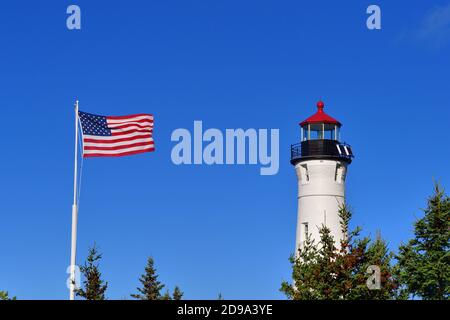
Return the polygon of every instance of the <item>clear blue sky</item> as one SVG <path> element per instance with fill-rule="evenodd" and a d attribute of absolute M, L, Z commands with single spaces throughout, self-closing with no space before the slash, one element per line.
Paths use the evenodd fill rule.
<path fill-rule="evenodd" d="M 393 249 L 412 235 L 412 222 L 420 215 L 436 179 L 449 188 L 450 54 L 450 1 L 375 1 L 382 9 L 382 31 L 370 31 L 365 27 L 367 1 L 252 1 L 76 1 L 3 2 L 0 11 L 0 102 L 2 117 L 0 148 L 0 288 L 24 299 L 67 299 L 65 267 L 69 264 L 73 161 L 73 102 L 78 96 L 81 110 L 97 114 L 114 115 L 147 112 L 155 114 L 156 153 L 121 158 L 97 158 L 85 160 L 79 218 L 78 262 L 84 260 L 89 246 L 96 241 L 104 255 L 101 266 L 105 279 L 109 280 L 108 298 L 119 299 L 133 293 L 148 256 L 153 255 L 162 281 L 171 289 L 179 284 L 188 299 L 215 298 L 220 291 L 226 299 L 256 298 L 269 299 L 285 298 L 278 290 L 282 281 L 290 278 L 289 256 L 294 249 L 297 204 L 295 172 L 289 162 L 289 145 L 300 140 L 299 122 L 315 112 L 315 102 L 320 98 L 326 102 L 326 111 L 343 123 L 342 137 L 353 146 L 356 157 L 348 172 L 347 197 L 355 211 L 352 225 L 361 225 L 367 235 L 380 230 Z M 192 129 L 194 120 L 202 120 L 205 128 L 280 128 L 280 172 L 274 176 L 259 176 L 259 166 L 174 166 L 171 161 L 171 132 L 178 127 Z M 82 31 L 69 31 L 66 27 L 66 7 L 77 3 L 82 9 Z"/>

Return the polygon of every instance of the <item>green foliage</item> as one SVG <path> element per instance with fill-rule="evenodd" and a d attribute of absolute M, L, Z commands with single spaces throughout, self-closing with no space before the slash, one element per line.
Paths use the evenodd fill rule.
<path fill-rule="evenodd" d="M 94 243 L 93 247 L 89 249 L 89 254 L 86 261 L 84 265 L 80 267 L 81 272 L 84 278 L 83 283 L 83 288 L 77 289 L 75 290 L 76 295 L 83 298 L 87 300 L 105 300 L 105 294 L 108 284 L 101 279 L 101 274 L 99 268 L 99 261 L 102 257 Z"/>
<path fill-rule="evenodd" d="M 173 300 L 181 300 L 184 294 L 180 289 L 178 286 L 175 286 L 173 294 Z"/>
<path fill-rule="evenodd" d="M 165 294 L 160 297 L 160 300 L 172 300 L 172 298 L 170 294 L 169 290 L 166 290 Z"/>
<path fill-rule="evenodd" d="M 154 266 L 154 261 L 152 257 L 148 257 L 145 273 L 138 279 L 141 283 L 142 287 L 138 287 L 137 289 L 139 293 L 137 294 L 131 294 L 131 297 L 142 300 L 181 300 L 184 293 L 182 292 L 178 286 L 175 287 L 172 297 L 168 289 L 162 296 L 160 291 L 166 286 L 159 281 L 158 282 L 158 277 L 156 270 Z"/>
<path fill-rule="evenodd" d="M 14 297 L 9 297 L 9 293 L 6 291 L 0 291 L 0 300 L 16 300 L 16 299 L 15 295 Z"/>
<path fill-rule="evenodd" d="M 399 285 L 398 280 L 395 276 L 394 269 L 392 262 L 394 257 L 393 253 L 388 250 L 387 243 L 379 236 L 373 241 L 371 241 L 367 238 L 361 241 L 366 243 L 358 247 L 362 250 L 357 253 L 361 258 L 358 264 L 354 264 L 353 277 L 354 275 L 353 289 L 349 292 L 348 299 L 381 300 L 398 299 L 398 289 Z M 371 275 L 367 273 L 369 266 L 378 266 L 380 269 L 380 290 L 369 290 L 367 284 L 367 279 Z"/>
<path fill-rule="evenodd" d="M 161 296 L 160 292 L 165 286 L 158 280 L 158 276 L 154 267 L 154 261 L 152 257 L 149 257 L 147 261 L 147 265 L 145 269 L 145 274 L 141 275 L 139 280 L 142 284 L 142 288 L 137 288 L 139 294 L 132 294 L 131 297 L 142 300 L 161 300 L 159 299 L 170 297 L 168 291 L 165 296 Z"/>
<path fill-rule="evenodd" d="M 434 194 L 428 198 L 428 204 L 426 209 L 424 209 L 424 217 L 416 221 L 414 225 L 414 238 L 408 241 L 408 243 L 400 246 L 397 257 L 398 263 L 396 267 L 396 271 L 402 284 L 402 292 L 403 296 L 419 297 L 426 300 L 448 300 L 450 296 L 450 254 L 449 250 L 450 232 L 450 199 L 439 185 L 435 184 Z"/>
<path fill-rule="evenodd" d="M 336 300 L 349 299 L 393 299 L 396 295 L 397 283 L 393 277 L 391 263 L 392 255 L 388 250 L 386 244 L 380 237 L 375 241 L 371 241 L 369 237 L 359 238 L 360 228 L 357 228 L 351 232 L 347 230 L 352 215 L 350 209 L 344 204 L 339 211 L 342 232 L 345 236 L 337 249 L 329 228 L 323 226 L 319 229 L 320 239 L 317 245 L 307 234 L 304 244 L 296 257 L 292 256 L 290 260 L 293 268 L 293 283 L 283 282 L 280 290 L 285 293 L 288 298 L 293 300 L 330 299 Z M 376 265 L 380 267 L 381 290 L 369 290 L 366 283 L 369 276 L 366 272 L 370 265 Z"/>

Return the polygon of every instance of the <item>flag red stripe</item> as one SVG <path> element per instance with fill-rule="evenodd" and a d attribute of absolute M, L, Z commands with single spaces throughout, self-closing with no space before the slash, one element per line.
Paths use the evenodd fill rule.
<path fill-rule="evenodd" d="M 95 154 L 97 153 L 85 154 L 83 156 L 84 158 L 93 157 L 118 157 L 122 156 L 131 155 L 148 152 L 151 152 L 155 150 L 155 149 L 153 146 L 152 148 L 141 150 L 126 152 L 122 153 L 108 154 L 100 154 L 102 153 Z"/>
<path fill-rule="evenodd" d="M 111 130 L 122 129 L 130 127 L 135 126 L 139 128 L 146 129 L 148 130 L 152 127 L 149 125 L 144 125 L 129 123 L 131 124 L 120 124 L 108 125 L 108 126 Z"/>
<path fill-rule="evenodd" d="M 105 144 L 120 142 L 127 141 L 132 141 L 136 139 L 151 138 L 153 137 L 149 134 L 145 134 L 147 135 L 141 135 L 125 138 L 120 138 L 108 140 L 102 140 L 90 138 L 84 138 L 83 141 L 84 142 L 98 143 Z"/>
<path fill-rule="evenodd" d="M 136 117 L 143 116 L 148 116 L 152 117 L 154 115 L 148 114 L 132 114 L 134 115 L 118 116 L 108 116 L 105 118 L 110 119 L 116 119 L 116 120 L 120 119 L 124 119 Z"/>
<path fill-rule="evenodd" d="M 115 136 L 127 134 L 138 132 L 147 133 L 150 131 L 151 132 L 154 130 L 152 129 L 145 129 L 147 130 L 136 129 L 121 131 L 123 130 L 119 129 L 116 131 L 115 129 L 111 129 L 111 132 L 112 136 Z"/>
<path fill-rule="evenodd" d="M 120 124 L 133 123 L 137 122 L 142 123 L 147 123 L 152 124 L 155 122 L 151 119 L 130 119 L 130 121 L 126 122 L 127 121 L 119 122 L 113 122 L 111 123 L 107 122 L 109 126 L 110 125 L 116 125 Z M 113 120 L 118 120 L 116 119 L 110 119 Z"/>
<path fill-rule="evenodd" d="M 149 142 L 144 142 L 134 143 L 118 146 L 111 147 L 103 146 L 86 146 L 85 145 L 84 150 L 116 150 L 125 149 L 133 147 L 149 145 L 149 146 L 154 144 L 154 142 L 152 141 L 147 141 Z"/>

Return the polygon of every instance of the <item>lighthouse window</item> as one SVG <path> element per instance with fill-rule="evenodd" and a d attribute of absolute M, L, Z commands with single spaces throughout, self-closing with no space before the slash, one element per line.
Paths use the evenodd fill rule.
<path fill-rule="evenodd" d="M 333 140 L 335 140 L 336 126 L 333 124 L 323 124 L 324 139 Z"/>
<path fill-rule="evenodd" d="M 306 164 L 302 165 L 301 166 L 301 177 L 303 181 L 303 183 L 309 182 L 309 177 L 308 168 Z"/>
<path fill-rule="evenodd" d="M 310 135 L 309 133 L 310 140 L 312 140 L 323 139 L 324 135 L 323 124 L 311 124 L 310 126 L 309 124 L 310 130 Z"/>
<path fill-rule="evenodd" d="M 339 127 L 333 124 L 317 123 L 315 124 L 309 124 L 301 128 L 301 141 L 314 140 L 320 140 L 324 139 L 331 140 L 339 140 Z"/>
<path fill-rule="evenodd" d="M 309 229 L 308 224 L 306 221 L 305 223 L 303 223 L 304 228 L 304 232 L 305 238 L 306 240 L 306 236 L 307 237 L 309 233 Z"/>
<path fill-rule="evenodd" d="M 346 167 L 339 164 L 336 164 L 335 177 L 335 181 L 338 183 L 343 183 L 345 182 L 346 174 Z"/>
<path fill-rule="evenodd" d="M 338 181 L 338 174 L 340 167 L 341 167 L 339 163 L 336 164 L 335 175 L 335 181 Z"/>
<path fill-rule="evenodd" d="M 308 131 L 306 127 L 302 127 L 302 131 L 301 129 L 302 135 L 302 140 L 300 141 L 304 141 L 308 140 Z"/>

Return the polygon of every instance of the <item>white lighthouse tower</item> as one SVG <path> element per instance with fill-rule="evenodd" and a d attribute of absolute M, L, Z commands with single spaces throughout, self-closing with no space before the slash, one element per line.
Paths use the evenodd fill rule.
<path fill-rule="evenodd" d="M 296 238 L 296 255 L 303 244 L 308 233 L 317 245 L 320 238 L 319 229 L 323 224 L 330 229 L 335 241 L 339 241 L 343 236 L 341 231 L 340 220 L 338 213 L 339 207 L 345 202 L 345 184 L 347 168 L 352 161 L 353 155 L 350 146 L 340 141 L 340 135 L 341 123 L 324 112 L 324 103 L 320 100 L 317 104 L 317 112 L 313 115 L 300 123 L 301 129 L 301 142 L 291 146 L 291 164 L 295 166 L 298 183 L 298 212 Z"/>

